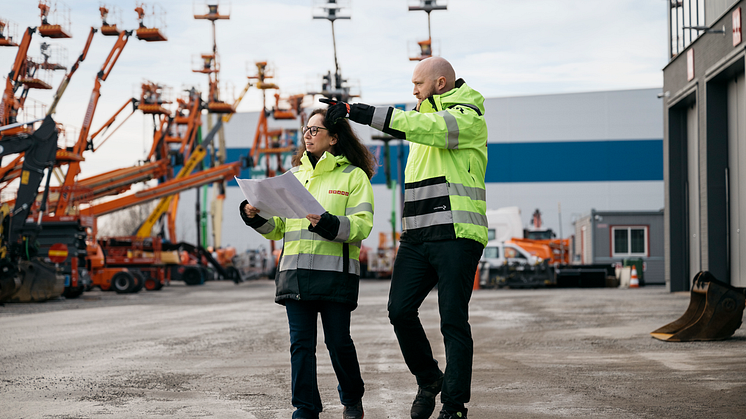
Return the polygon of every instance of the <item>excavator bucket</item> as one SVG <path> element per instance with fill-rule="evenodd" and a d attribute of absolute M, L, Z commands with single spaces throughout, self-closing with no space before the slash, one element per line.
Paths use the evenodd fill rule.
<path fill-rule="evenodd" d="M 45 301 L 59 297 L 64 292 L 65 280 L 62 275 L 57 275 L 54 266 L 44 262 L 37 258 L 35 258 L 30 261 L 23 260 L 19 262 L 19 270 L 14 277 L 3 282 L 0 302 L 16 302 L 20 303 Z"/>
<path fill-rule="evenodd" d="M 718 280 L 709 272 L 704 271 L 698 273 L 693 284 L 690 303 L 685 313 L 678 319 L 652 332 L 651 336 L 660 340 L 672 342 L 724 340 L 732 336 L 741 325 L 744 308 L 746 304 L 746 289 L 734 287 Z"/>

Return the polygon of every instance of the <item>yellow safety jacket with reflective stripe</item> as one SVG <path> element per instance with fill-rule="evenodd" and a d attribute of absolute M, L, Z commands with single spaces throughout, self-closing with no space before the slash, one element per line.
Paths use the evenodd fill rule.
<path fill-rule="evenodd" d="M 368 178 L 363 170 L 351 164 L 345 156 L 335 156 L 327 152 L 313 166 L 306 154 L 302 157 L 300 166 L 294 167 L 291 172 L 330 214 L 337 216 L 340 222 L 337 236 L 331 241 L 308 229 L 310 222 L 306 219 L 288 219 L 273 217 L 255 230 L 267 238 L 273 240 L 284 239 L 283 250 L 276 276 L 276 301 L 281 303 L 285 299 L 290 298 L 302 300 L 325 300 L 357 305 L 360 269 L 359 258 L 362 240 L 367 238 L 372 228 L 374 204 L 372 187 Z"/>
<path fill-rule="evenodd" d="M 411 143 L 405 171 L 405 200 L 402 220 L 403 230 L 401 240 L 417 242 L 463 238 L 471 239 L 486 245 L 487 237 L 485 174 L 487 163 L 487 145 L 488 133 L 484 115 L 484 97 L 459 79 L 455 88 L 441 95 L 435 95 L 423 101 L 418 111 L 403 111 L 398 109 L 381 107 L 375 108 L 370 126 L 407 140 Z"/>

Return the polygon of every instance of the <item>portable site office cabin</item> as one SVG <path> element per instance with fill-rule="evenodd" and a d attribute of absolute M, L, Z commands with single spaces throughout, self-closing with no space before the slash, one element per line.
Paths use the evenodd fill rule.
<path fill-rule="evenodd" d="M 646 285 L 665 285 L 664 236 L 664 211 L 596 211 L 592 209 L 590 214 L 582 217 L 575 221 L 575 234 L 573 246 L 574 263 L 583 264 L 623 264 L 625 259 L 643 259 L 643 272 L 637 273 Z"/>

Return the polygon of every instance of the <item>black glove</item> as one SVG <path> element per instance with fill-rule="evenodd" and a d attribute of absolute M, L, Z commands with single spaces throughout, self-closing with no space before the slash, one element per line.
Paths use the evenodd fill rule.
<path fill-rule="evenodd" d="M 340 119 L 345 118 L 349 118 L 350 106 L 348 103 L 334 101 L 326 98 L 322 98 L 318 100 L 329 105 L 326 114 L 325 121 L 327 125 L 335 125 Z"/>
<path fill-rule="evenodd" d="M 331 100 L 324 98 L 318 100 L 323 103 L 327 103 L 329 106 L 327 110 L 325 123 L 333 125 L 343 118 L 348 118 L 353 121 L 365 125 L 370 125 L 372 121 L 375 107 L 365 104 L 360 103 L 356 104 L 349 104 L 345 102 Z"/>
<path fill-rule="evenodd" d="M 320 220 L 315 227 L 312 224 L 308 226 L 308 230 L 316 233 L 320 235 L 328 240 L 334 240 L 338 234 L 340 223 L 339 218 L 333 215 L 328 212 L 324 212 L 321 216 Z"/>
<path fill-rule="evenodd" d="M 256 228 L 260 227 L 265 224 L 268 220 L 258 215 L 254 216 L 253 218 L 249 218 L 244 211 L 244 207 L 248 204 L 247 200 L 242 201 L 239 206 L 239 211 L 242 219 L 248 227 Z"/>

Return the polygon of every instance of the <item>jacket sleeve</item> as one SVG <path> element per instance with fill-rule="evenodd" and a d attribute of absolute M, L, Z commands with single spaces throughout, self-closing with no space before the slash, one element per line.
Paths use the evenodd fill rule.
<path fill-rule="evenodd" d="M 339 220 L 339 227 L 336 236 L 332 241 L 351 243 L 361 241 L 368 237 L 372 228 L 373 222 L 374 200 L 372 187 L 370 181 L 365 173 L 362 169 L 357 168 L 353 172 L 351 178 L 351 185 L 344 216 L 336 216 Z"/>
<path fill-rule="evenodd" d="M 251 227 L 267 239 L 274 240 L 278 240 L 283 239 L 285 227 L 285 219 L 278 217 L 273 217 L 269 219 L 266 219 L 258 215 L 250 219 L 244 212 L 244 206 L 249 202 L 245 200 L 240 204 L 239 209 L 240 215 L 242 219 L 247 226 Z"/>
<path fill-rule="evenodd" d="M 479 115 L 475 110 L 465 106 L 457 105 L 452 108 L 432 113 L 421 113 L 417 111 L 405 111 L 391 108 L 390 116 L 385 120 L 386 127 L 390 130 L 404 132 L 408 141 L 419 144 L 444 149 L 469 149 L 480 148 L 486 146 L 487 132 L 486 123 L 483 116 Z"/>

